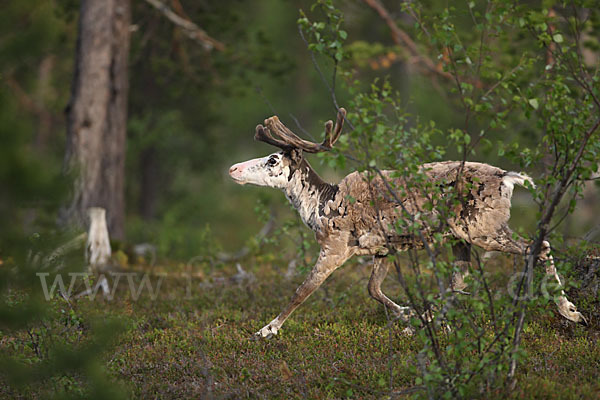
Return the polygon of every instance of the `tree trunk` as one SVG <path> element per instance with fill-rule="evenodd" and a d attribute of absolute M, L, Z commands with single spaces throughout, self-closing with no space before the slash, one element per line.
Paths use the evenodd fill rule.
<path fill-rule="evenodd" d="M 76 173 L 72 201 L 65 211 L 64 218 L 69 222 L 81 226 L 85 224 L 86 210 L 91 207 L 101 207 L 106 209 L 108 228 L 112 238 L 124 239 L 124 198 L 125 148 L 127 113 L 128 77 L 127 69 L 129 48 L 130 0 L 82 0 L 80 9 L 79 30 L 71 97 L 67 111 L 67 140 L 65 166 L 67 170 Z"/>

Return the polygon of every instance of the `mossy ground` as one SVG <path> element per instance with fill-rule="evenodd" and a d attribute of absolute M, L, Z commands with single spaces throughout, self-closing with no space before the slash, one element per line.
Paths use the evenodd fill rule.
<path fill-rule="evenodd" d="M 28 330 L 4 332 L 0 344 L 3 352 L 16 355 L 26 364 L 43 363 L 46 356 L 43 348 L 58 342 L 76 346 L 90 338 L 90 326 L 111 317 L 121 319 L 124 327 L 111 347 L 99 355 L 101 363 L 113 381 L 122 387 L 129 396 L 137 398 L 389 398 L 390 392 L 399 393 L 414 386 L 417 375 L 415 355 L 418 350 L 414 339 L 402 333 L 403 325 L 393 324 L 390 328 L 383 307 L 369 298 L 366 288 L 370 267 L 355 263 L 347 265 L 332 275 L 325 284 L 294 313 L 275 339 L 254 341 L 251 335 L 278 314 L 303 278 L 299 275 L 291 279 L 284 279 L 282 269 L 264 265 L 245 268 L 255 273 L 255 281 L 238 284 L 225 282 L 202 285 L 199 279 L 189 281 L 179 278 L 164 278 L 157 298 L 153 301 L 145 291 L 137 302 L 130 298 L 126 285 L 121 285 L 113 301 L 80 299 L 68 303 L 59 297 L 49 302 L 54 317 Z M 522 341 L 529 358 L 518 367 L 518 387 L 509 395 L 513 398 L 598 398 L 600 394 L 600 328 L 596 320 L 587 328 L 562 321 L 553 308 L 544 314 L 531 316 Z M 41 383 L 16 389 L 7 385 L 0 389 L 0 395 L 44 398 L 55 393 L 78 393 L 85 378 L 75 374 L 55 377 Z M 391 276 L 387 278 L 384 290 L 393 297 L 399 296 L 401 289 Z M 590 313 L 597 303 L 593 298 L 579 308 Z M 505 398 L 506 392 L 487 391 L 485 398 Z M 217 272 L 223 276 L 234 275 L 235 267 L 227 266 Z M 155 286 L 158 278 L 154 276 L 151 283 Z"/>

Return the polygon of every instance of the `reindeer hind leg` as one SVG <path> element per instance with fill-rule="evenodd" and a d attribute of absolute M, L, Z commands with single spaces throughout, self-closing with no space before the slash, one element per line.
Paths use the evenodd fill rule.
<path fill-rule="evenodd" d="M 555 298 L 559 313 L 568 320 L 586 325 L 587 325 L 587 320 L 581 313 L 577 311 L 577 307 L 573 303 L 568 300 L 562 287 L 562 283 L 556 269 L 552 255 L 550 253 L 551 250 L 549 242 L 543 240 L 540 256 L 540 260 L 545 264 L 546 272 L 546 276 L 555 280 L 561 289 L 560 290 L 560 295 Z"/>
<path fill-rule="evenodd" d="M 524 239 L 514 234 L 507 225 L 503 225 L 494 235 L 478 237 L 473 240 L 472 243 L 481 247 L 488 251 L 499 251 L 516 254 L 526 254 L 530 244 Z M 574 304 L 567 299 L 563 290 L 561 289 L 560 294 L 555 300 L 560 314 L 567 319 L 579 323 L 587 324 L 585 317 L 579 312 Z M 540 261 L 544 263 L 546 271 L 546 276 L 555 280 L 558 285 L 562 287 L 562 283 L 557 273 L 552 255 L 550 253 L 550 245 L 546 240 L 542 244 L 542 249 L 540 255 Z"/>
<path fill-rule="evenodd" d="M 412 314 L 412 309 L 409 307 L 404 307 L 400 306 L 387 297 L 381 290 L 381 285 L 385 278 L 388 272 L 389 266 L 385 256 L 374 256 L 374 264 L 372 273 L 368 285 L 368 291 L 371 297 L 379 302 L 389 309 L 396 316 L 407 322 Z"/>

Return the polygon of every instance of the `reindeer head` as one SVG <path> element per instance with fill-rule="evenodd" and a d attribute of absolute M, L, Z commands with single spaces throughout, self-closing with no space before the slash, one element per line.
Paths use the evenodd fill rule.
<path fill-rule="evenodd" d="M 256 128 L 255 139 L 280 148 L 281 151 L 262 158 L 254 159 L 233 165 L 229 170 L 230 175 L 238 184 L 252 184 L 277 188 L 284 188 L 292 175 L 299 167 L 303 160 L 303 152 L 314 153 L 330 150 L 341 134 L 346 112 L 344 108 L 340 108 L 334 129 L 332 120 L 325 123 L 325 139 L 320 145 L 300 138 L 284 125 L 276 115 L 264 121 L 265 126 L 259 124 Z"/>

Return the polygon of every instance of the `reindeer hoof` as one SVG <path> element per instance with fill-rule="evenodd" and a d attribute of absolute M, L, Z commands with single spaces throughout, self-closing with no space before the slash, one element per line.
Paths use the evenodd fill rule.
<path fill-rule="evenodd" d="M 392 310 L 393 314 L 395 318 L 400 320 L 406 323 L 410 322 L 411 317 L 415 315 L 414 311 L 409 307 L 405 307 L 399 306 L 396 308 Z"/>
<path fill-rule="evenodd" d="M 254 334 L 255 339 L 256 338 L 263 339 L 270 339 L 275 336 L 278 332 L 278 328 L 272 324 L 268 324 L 260 330 Z"/>
<path fill-rule="evenodd" d="M 570 314 L 566 315 L 561 312 L 561 315 L 567 319 L 573 322 L 581 324 L 585 326 L 588 326 L 588 322 L 586 318 L 580 312 L 574 311 L 575 312 L 570 312 L 568 313 Z"/>
<path fill-rule="evenodd" d="M 581 313 L 577 311 L 577 309 L 575 305 L 569 301 L 565 299 L 561 299 L 559 302 L 558 307 L 559 312 L 562 316 L 571 321 L 587 326 L 588 322 L 586 318 Z"/>
<path fill-rule="evenodd" d="M 410 326 L 411 327 L 407 327 L 402 330 L 402 335 L 405 336 L 409 337 L 413 336 L 416 332 L 416 330 L 414 327 Z"/>

